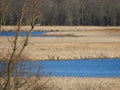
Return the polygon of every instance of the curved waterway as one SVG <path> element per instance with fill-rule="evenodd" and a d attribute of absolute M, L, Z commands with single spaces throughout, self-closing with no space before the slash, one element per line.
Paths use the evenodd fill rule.
<path fill-rule="evenodd" d="M 46 74 L 50 76 L 63 77 L 72 77 L 70 76 L 75 77 L 120 77 L 120 59 L 93 59 L 91 60 L 64 60 L 56 61 L 52 60 L 44 61 L 25 61 L 23 62 L 26 68 L 27 67 L 32 67 L 30 66 L 35 67 L 32 70 L 33 73 L 37 71 L 40 66 L 42 70 L 44 73 L 42 74 Z"/>

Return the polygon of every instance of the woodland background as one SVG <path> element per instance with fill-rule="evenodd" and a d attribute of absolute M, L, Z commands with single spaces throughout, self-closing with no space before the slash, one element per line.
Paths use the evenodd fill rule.
<path fill-rule="evenodd" d="M 36 9 L 37 15 L 38 15 L 36 20 L 35 23 L 39 25 L 70 25 L 70 26 L 74 25 L 75 26 L 80 25 L 84 25 L 101 26 L 119 26 L 120 24 L 120 0 L 37 0 L 38 7 L 37 5 Z M 20 16 L 19 15 L 20 11 L 19 11 L 21 7 L 25 0 L 11 0 L 8 10 L 4 19 L 3 25 L 16 25 L 17 22 Z M 28 5 L 24 11 L 25 13 L 23 17 L 22 24 L 25 25 L 30 25 L 32 15 L 31 10 L 30 4 L 34 3 L 30 0 L 29 1 Z M 5 6 L 5 4 L 7 0 L 0 0 L 0 15 L 1 17 L 1 13 Z"/>

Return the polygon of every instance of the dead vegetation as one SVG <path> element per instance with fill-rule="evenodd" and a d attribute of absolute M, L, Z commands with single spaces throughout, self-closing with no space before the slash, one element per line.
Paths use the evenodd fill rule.
<path fill-rule="evenodd" d="M 116 29 L 95 29 L 86 27 L 81 27 L 85 29 L 86 28 L 86 30 L 82 30 L 78 31 L 77 29 L 74 31 L 69 31 L 71 29 L 68 29 L 68 31 L 64 31 L 54 32 L 49 32 L 44 35 L 47 35 L 51 37 L 31 37 L 28 45 L 24 55 L 25 59 L 30 60 L 60 60 L 77 59 L 81 59 L 98 58 L 119 58 L 120 56 L 120 28 L 119 30 L 117 26 Z M 9 48 L 9 44 L 7 42 L 7 38 L 5 37 L 1 37 L 0 43 L 1 49 L 4 47 L 4 53 L 6 50 L 6 48 Z M 4 57 L 2 56 L 0 58 L 1 59 Z M 10 38 L 12 38 L 11 36 Z M 61 36 L 62 35 L 64 36 Z"/>
<path fill-rule="evenodd" d="M 103 30 L 106 29 L 104 30 L 109 29 L 107 30 L 112 29 L 120 29 L 120 26 L 102 26 L 104 27 L 100 26 L 35 26 L 34 31 L 57 31 L 55 32 L 62 31 L 75 31 L 88 30 Z M 16 31 L 16 27 L 18 26 L 2 26 L 2 31 Z M 30 26 L 21 26 L 21 31 L 28 31 L 30 28 Z"/>
<path fill-rule="evenodd" d="M 119 90 L 120 88 L 120 79 L 118 78 L 80 78 L 70 77 L 58 78 L 54 78 L 53 76 L 52 80 L 53 84 L 58 88 L 52 89 L 55 90 Z"/>
<path fill-rule="evenodd" d="M 37 68 L 39 69 L 37 71 L 33 73 L 32 70 L 34 67 L 35 66 L 25 65 L 25 63 L 21 60 L 24 60 L 25 59 L 23 53 L 28 44 L 29 38 L 30 38 L 30 34 L 33 30 L 35 25 L 34 23 L 36 19 L 36 15 L 35 10 L 37 6 L 36 1 L 37 0 L 32 0 L 33 4 L 31 5 L 32 9 L 32 14 L 31 27 L 28 31 L 26 36 L 22 38 L 21 36 L 20 38 L 21 27 L 24 14 L 24 11 L 29 0 L 24 0 L 24 1 L 19 11 L 19 18 L 17 23 L 16 32 L 17 33 L 15 37 L 9 38 L 10 37 L 5 37 L 7 42 L 2 46 L 0 48 L 0 57 L 2 57 L 0 63 L 0 90 L 46 90 L 48 87 L 47 83 L 50 81 L 46 79 L 43 80 L 42 71 L 41 73 L 41 68 Z M 5 46 L 8 45 L 7 47 Z M 1 30 L 0 32 L 1 34 Z M 38 67 L 40 67 L 39 65 Z M 1 25 L 2 27 L 2 24 Z M 5 51 L 7 52 L 4 52 Z"/>

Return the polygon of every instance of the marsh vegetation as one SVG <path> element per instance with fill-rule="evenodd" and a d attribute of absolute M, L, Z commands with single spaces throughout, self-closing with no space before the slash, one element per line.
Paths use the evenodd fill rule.
<path fill-rule="evenodd" d="M 40 68 L 34 75 L 31 71 L 32 67 L 28 67 L 28 71 L 26 73 L 25 68 L 22 68 L 22 64 L 19 64 L 20 68 L 17 68 L 18 64 L 16 63 L 23 60 L 63 60 L 97 58 L 120 58 L 120 26 L 119 28 L 120 22 L 120 1 L 118 0 L 59 0 L 0 0 L 0 31 L 13 31 L 17 33 L 15 36 L 8 37 L 4 36 L 0 36 L 0 58 L 2 65 L 0 68 L 0 90 L 120 90 L 120 78 L 84 78 L 66 77 L 62 78 L 50 77 L 42 77 L 42 73 Z M 60 36 L 63 38 L 54 37 L 50 38 L 42 37 L 30 37 L 32 30 L 37 31 L 48 32 L 44 35 L 49 36 Z M 26 36 L 21 38 L 20 34 L 23 31 L 28 32 Z M 35 76 L 31 77 L 23 77 L 20 75 L 27 75 L 25 74 L 33 75 Z M 51 25 L 64 25 L 62 26 L 49 26 Z M 47 26 L 37 26 L 39 25 L 49 25 Z M 80 25 L 88 25 L 86 26 L 78 26 Z M 98 25 L 100 27 L 94 27 Z M 104 26 L 110 26 L 108 27 L 102 27 Z M 6 63 L 2 63 L 3 60 Z"/>

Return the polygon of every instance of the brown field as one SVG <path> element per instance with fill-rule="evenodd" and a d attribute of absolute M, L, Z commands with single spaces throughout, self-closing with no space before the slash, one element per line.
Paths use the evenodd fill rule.
<path fill-rule="evenodd" d="M 102 26 L 104 27 L 100 26 L 35 26 L 34 30 L 41 31 L 73 31 L 86 30 L 96 30 L 109 29 L 120 29 L 120 26 L 110 26 L 106 27 Z M 18 26 L 2 26 L 2 30 L 5 31 L 16 31 L 17 27 Z M 30 28 L 30 26 L 22 26 L 21 29 L 21 31 L 28 31 Z"/>
<path fill-rule="evenodd" d="M 72 27 L 66 26 L 67 27 L 61 26 L 40 26 L 42 27 L 37 26 L 36 28 L 35 26 L 35 30 L 44 31 L 56 31 L 54 32 L 49 32 L 45 35 L 48 36 L 63 36 L 61 37 L 31 37 L 28 45 L 24 53 L 24 58 L 27 60 L 59 60 L 78 59 L 97 58 L 120 58 L 120 27 L 97 27 L 91 26 L 93 27 L 87 26 Z M 86 78 L 64 77 L 66 78 L 51 77 L 49 82 L 48 85 L 50 85 L 50 89 L 47 90 L 119 90 L 120 90 L 120 78 Z M 8 38 L 9 40 L 13 40 L 14 37 L 0 37 L 0 60 L 2 60 L 6 58 L 7 53 L 11 52 L 11 45 L 9 41 L 8 43 Z M 6 26 L 2 27 L 4 31 L 14 30 L 17 28 L 10 26 Z M 27 26 L 22 28 L 22 31 L 25 31 L 29 29 L 30 27 Z M 20 41 L 24 39 L 20 38 Z M 51 88 L 52 85 L 52 89 Z"/>
<path fill-rule="evenodd" d="M 50 30 L 54 30 L 52 28 L 54 28 L 55 31 L 57 27 L 57 29 L 61 29 L 61 31 L 53 32 L 49 32 L 46 34 L 44 35 L 53 36 L 63 36 L 61 37 L 31 37 L 29 43 L 26 50 L 25 49 L 24 55 L 25 59 L 30 60 L 61 60 L 76 59 L 80 59 L 99 58 L 120 58 L 120 28 L 118 27 L 99 27 L 89 26 L 83 27 L 85 26 L 79 26 L 75 28 L 74 27 L 76 26 L 70 27 L 67 26 L 63 28 L 63 26 L 48 26 L 50 27 L 45 26 L 41 26 L 40 28 L 39 26 L 39 30 L 45 30 L 49 29 Z M 0 37 L 0 59 L 3 59 L 4 56 L 6 56 L 6 51 L 7 53 L 9 48 L 10 50 L 10 44 L 7 37 Z M 5 27 L 5 29 L 8 30 L 7 28 L 11 27 L 9 26 L 10 27 Z M 13 37 L 9 37 L 10 41 Z M 48 29 L 44 29 L 45 27 Z M 37 25 L 36 29 L 38 27 Z M 4 52 L 5 54 L 2 53 Z M 68 28 L 70 29 L 67 29 Z M 75 30 L 72 30 L 73 29 Z"/>
<path fill-rule="evenodd" d="M 35 85 L 43 85 L 41 86 L 45 88 L 42 89 L 38 89 L 40 88 L 38 87 L 39 88 L 34 90 L 120 90 L 120 78 L 85 78 L 69 77 L 44 77 L 39 80 L 37 80 L 38 84 Z M 27 85 L 31 84 L 29 83 L 27 83 L 20 88 L 18 89 L 21 90 L 29 90 L 24 88 L 28 86 Z M 25 78 L 29 80 L 27 81 L 30 82 L 34 82 L 35 78 L 33 77 L 28 79 L 29 78 Z M 3 78 L 0 78 L 1 83 L 3 82 Z M 22 78 L 21 79 L 22 81 Z M 32 88 L 32 85 L 31 86 Z"/>
<path fill-rule="evenodd" d="M 120 90 L 120 78 L 76 78 L 72 77 L 74 78 L 68 77 L 64 77 L 66 78 L 52 78 L 50 83 L 52 83 L 54 88 L 51 90 Z"/>

